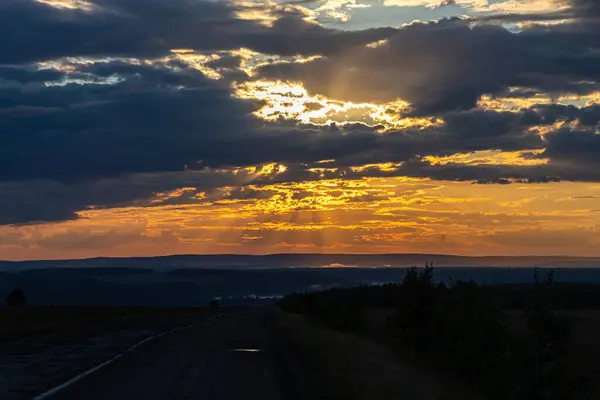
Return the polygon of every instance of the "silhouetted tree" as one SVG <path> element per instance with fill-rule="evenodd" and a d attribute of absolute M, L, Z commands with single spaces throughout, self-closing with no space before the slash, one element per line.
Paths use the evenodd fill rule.
<path fill-rule="evenodd" d="M 427 264 L 424 269 L 420 270 L 413 268 L 408 269 L 399 289 L 397 299 L 396 311 L 390 322 L 392 332 L 400 345 L 404 346 L 408 345 L 413 351 L 419 348 L 427 348 L 429 339 L 428 334 L 433 327 L 433 318 L 435 310 L 437 297 L 445 288 L 443 285 L 437 286 L 433 276 L 433 267 Z"/>
<path fill-rule="evenodd" d="M 214 308 L 219 308 L 220 306 L 220 304 L 218 300 L 216 299 L 214 299 L 209 302 L 209 307 Z"/>
<path fill-rule="evenodd" d="M 532 303 L 524 314 L 527 324 L 529 334 L 526 342 L 530 376 L 527 388 L 530 392 L 529 398 L 544 399 L 567 399 L 576 398 L 583 389 L 578 383 L 578 377 L 572 375 L 565 363 L 565 359 L 571 340 L 571 322 L 567 317 L 558 315 L 554 311 L 554 271 L 548 272 L 544 279 L 540 279 L 536 269 L 534 295 Z"/>
<path fill-rule="evenodd" d="M 5 299 L 5 302 L 6 306 L 11 307 L 21 307 L 25 306 L 26 302 L 26 297 L 24 292 L 20 289 L 16 289 L 9 293 Z"/>

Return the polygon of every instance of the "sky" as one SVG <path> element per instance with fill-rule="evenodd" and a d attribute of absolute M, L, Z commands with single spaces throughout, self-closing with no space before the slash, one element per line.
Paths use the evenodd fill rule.
<path fill-rule="evenodd" d="M 0 258 L 9 260 L 220 253 L 436 253 L 470 255 L 565 255 L 600 256 L 600 0 L 1 0 L 0 5 L 0 233 Z"/>

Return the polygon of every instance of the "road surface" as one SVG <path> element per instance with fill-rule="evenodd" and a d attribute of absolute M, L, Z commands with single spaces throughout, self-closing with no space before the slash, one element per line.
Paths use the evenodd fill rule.
<path fill-rule="evenodd" d="M 164 399 L 247 400 L 280 400 L 279 380 L 268 349 L 268 339 L 264 326 L 264 311 L 236 310 L 187 328 L 178 330 L 147 342 L 93 373 L 57 392 L 41 396 L 45 400 L 140 400 Z"/>

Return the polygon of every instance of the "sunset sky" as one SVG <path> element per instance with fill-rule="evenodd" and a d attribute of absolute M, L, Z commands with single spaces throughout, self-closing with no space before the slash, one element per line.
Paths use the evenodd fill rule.
<path fill-rule="evenodd" d="M 600 0 L 0 0 L 0 229 L 0 259 L 44 259 L 107 256 L 145 256 L 184 253 L 437 253 L 471 255 L 600 255 Z"/>

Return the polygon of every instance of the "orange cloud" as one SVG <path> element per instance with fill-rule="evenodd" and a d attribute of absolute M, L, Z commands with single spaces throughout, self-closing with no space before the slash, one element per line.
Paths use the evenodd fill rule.
<path fill-rule="evenodd" d="M 421 179 L 386 178 L 350 181 L 326 180 L 313 182 L 254 185 L 242 191 L 232 187 L 221 192 L 222 197 L 194 196 L 184 203 L 87 210 L 79 213 L 79 219 L 65 222 L 0 228 L 0 258 L 5 259 L 151 255 L 179 253 L 268 253 L 286 251 L 366 253 L 399 252 L 422 252 L 464 254 L 558 254 L 599 255 L 598 248 L 600 221 L 600 186 L 581 183 L 518 185 L 475 185 L 465 182 L 439 182 Z M 170 192 L 156 194 L 157 198 L 169 198 L 191 192 L 188 187 Z M 569 235 L 578 240 L 562 240 Z M 552 245 L 541 246 L 543 240 Z"/>

